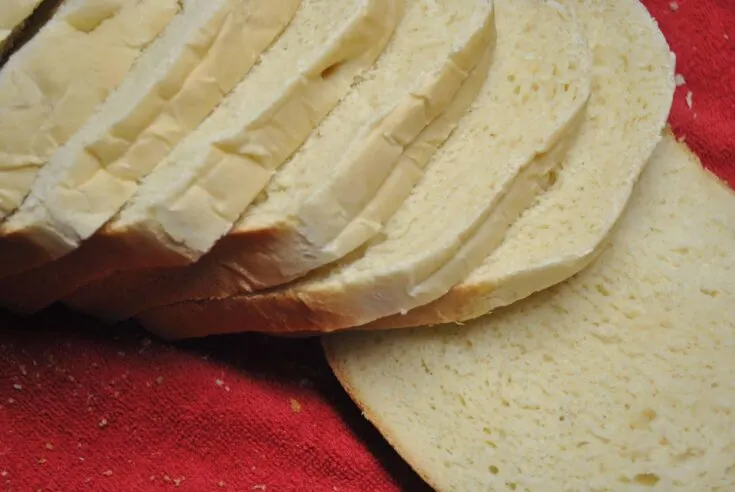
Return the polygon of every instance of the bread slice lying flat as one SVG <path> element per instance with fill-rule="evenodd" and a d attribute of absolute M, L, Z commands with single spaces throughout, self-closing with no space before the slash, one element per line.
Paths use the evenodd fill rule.
<path fill-rule="evenodd" d="M 298 211 L 308 208 L 325 211 L 321 220 L 337 223 L 337 214 L 344 219 L 359 212 L 358 205 L 362 202 L 372 217 L 353 220 L 370 226 L 362 229 L 363 241 L 352 240 L 357 246 L 379 229 L 378 211 L 387 217 L 398 207 L 421 174 L 421 170 L 455 127 L 457 122 L 472 103 L 487 77 L 494 53 L 495 25 L 492 4 L 487 4 L 487 9 L 479 14 L 480 29 L 473 30 L 470 38 L 457 49 L 441 67 L 440 72 L 430 74 L 425 84 L 404 98 L 384 116 L 373 121 L 350 141 L 343 141 L 351 134 L 343 132 L 338 139 L 326 139 L 317 134 L 275 177 L 274 183 L 265 190 L 273 195 L 259 201 L 210 252 L 193 265 L 177 269 L 168 268 L 112 277 L 106 283 L 113 286 L 115 295 L 101 295 L 100 284 L 88 289 L 95 298 L 95 313 L 109 320 L 126 319 L 144 310 L 185 300 L 218 298 L 286 282 L 347 253 L 350 249 L 323 251 L 318 244 L 308 244 L 294 236 L 295 230 L 287 229 L 298 222 Z M 350 97 L 325 122 L 324 127 L 335 127 L 350 115 L 359 115 L 354 106 L 364 104 L 360 98 Z M 263 217 L 262 209 L 281 210 L 268 219 L 272 226 L 253 226 L 253 217 Z M 313 198 L 326 190 L 332 188 L 331 201 L 314 208 Z M 342 158 L 330 159 L 330 155 L 342 156 L 338 148 L 343 144 L 351 149 Z M 291 179 L 302 174 L 305 168 L 311 172 L 308 180 Z M 477 65 L 477 48 L 485 49 L 485 55 Z M 345 208 L 334 207 L 336 201 L 343 201 Z M 344 187 L 336 187 L 341 182 L 350 183 Z M 348 211 L 347 202 L 356 209 Z"/>
<path fill-rule="evenodd" d="M 179 0 L 68 0 L 57 13 L 32 40 L 15 53 L 0 72 L 0 190 L 0 222 L 12 213 L 23 201 L 30 189 L 39 170 L 57 148 L 65 143 L 86 121 L 95 109 L 122 80 L 145 48 L 160 33 L 181 9 Z M 2 262 L 2 269 L 11 269 L 12 262 Z"/>
<path fill-rule="evenodd" d="M 286 289 L 248 296 L 234 296 L 225 300 L 179 304 L 141 315 L 147 327 L 157 332 L 176 335 L 209 328 L 205 320 L 216 320 L 215 330 L 227 331 L 250 329 L 279 332 L 321 332 L 348 328 L 434 300 L 464 278 L 501 240 L 505 230 L 540 190 L 544 177 L 561 160 L 566 134 L 582 111 L 589 96 L 591 62 L 584 38 L 572 15 L 553 1 L 496 1 L 498 32 L 496 57 L 485 84 L 472 107 L 426 169 L 425 175 L 374 241 L 345 261 Z"/>
<path fill-rule="evenodd" d="M 290 21 L 299 5 L 299 0 L 273 2 L 269 0 L 189 0 L 177 16 L 141 56 L 122 82 L 81 129 L 50 157 L 48 163 L 40 169 L 29 194 L 19 209 L 0 226 L 0 232 L 4 237 L 0 253 L 12 263 L 15 273 L 32 268 L 62 256 L 75 249 L 115 215 L 136 190 L 139 182 L 159 163 L 180 140 L 197 127 L 250 70 L 262 51 L 266 49 Z"/>
<path fill-rule="evenodd" d="M 393 0 L 356 0 L 336 3 L 326 0 L 302 0 L 294 18 L 283 33 L 219 107 L 197 128 L 180 141 L 139 185 L 120 213 L 75 251 L 46 266 L 0 281 L 0 304 L 22 313 L 33 312 L 73 292 L 79 287 L 119 269 L 136 266 L 136 261 L 156 261 L 155 251 L 148 251 L 145 239 L 138 243 L 136 233 L 157 219 L 155 207 L 160 194 L 173 192 L 171 184 L 185 178 L 195 182 L 200 175 L 203 186 L 208 182 L 214 197 L 232 201 L 234 206 L 245 192 L 235 188 L 228 173 L 245 173 L 243 180 L 247 186 L 249 152 L 272 152 L 274 162 L 286 157 L 348 90 L 355 77 L 370 65 L 382 50 L 400 16 L 400 3 Z M 179 206 L 171 205 L 170 211 L 189 212 L 195 219 L 201 210 L 196 200 Z M 228 154 L 221 149 L 237 139 L 242 140 L 242 154 Z M 340 71 L 322 79 L 322 71 L 339 61 L 346 63 Z M 189 190 L 196 199 L 207 200 L 200 187 L 192 186 Z M 112 175 L 113 183 L 125 174 Z M 215 203 L 210 215 L 221 209 Z M 76 216 L 65 214 L 71 220 Z"/>
<path fill-rule="evenodd" d="M 378 141 L 371 140 L 365 145 L 365 136 L 374 132 L 401 149 L 409 145 L 430 122 L 448 108 L 471 70 L 482 58 L 487 48 L 494 40 L 493 8 L 490 2 L 470 0 L 454 1 L 412 0 L 407 2 L 405 14 L 385 52 L 295 154 L 278 171 L 266 163 L 259 178 L 254 178 L 253 171 L 230 179 L 232 186 L 247 186 L 247 190 L 236 191 L 231 189 L 223 196 L 221 208 L 228 210 L 216 217 L 204 206 L 198 206 L 199 215 L 185 214 L 184 209 L 197 202 L 176 202 L 182 213 L 172 214 L 167 196 L 152 207 L 156 218 L 147 222 L 148 231 L 136 230 L 138 236 L 146 235 L 151 245 L 148 249 L 158 248 L 168 262 L 189 263 L 209 251 L 216 241 L 232 228 L 231 234 L 254 234 L 250 222 L 236 221 L 249 203 L 247 199 L 262 193 L 245 215 L 245 221 L 252 216 L 250 210 L 278 210 L 303 201 L 341 166 L 358 166 L 361 171 L 360 182 L 367 182 L 393 165 L 397 156 L 389 153 L 374 160 L 357 160 L 356 154 L 371 157 L 383 149 Z M 138 274 L 133 272 L 133 280 L 111 276 L 106 283 L 110 289 L 95 284 L 85 288 L 82 303 L 77 295 L 71 304 L 76 308 L 97 315 L 104 315 L 110 311 L 106 306 L 123 298 L 121 287 L 127 286 L 125 293 L 143 289 L 137 281 Z M 203 190 L 207 185 L 201 181 L 194 189 Z M 232 197 L 243 198 L 238 203 Z"/>
<path fill-rule="evenodd" d="M 686 148 L 667 137 L 656 151 L 615 234 L 602 256 L 575 278 L 496 313 L 461 326 L 444 326 L 375 333 L 347 333 L 324 339 L 328 359 L 338 378 L 366 415 L 401 454 L 436 490 L 601 491 L 726 491 L 735 489 L 735 358 L 735 194 L 703 170 Z"/>
<path fill-rule="evenodd" d="M 502 245 L 465 279 L 442 298 L 405 314 L 378 320 L 366 328 L 389 328 L 426 325 L 468 320 L 547 288 L 579 272 L 593 260 L 605 238 L 622 213 L 634 185 L 659 140 L 671 105 L 674 88 L 674 59 L 662 35 L 642 5 L 637 2 L 593 3 L 583 0 L 559 0 L 563 4 L 574 8 L 588 38 L 594 55 L 593 90 L 585 121 L 557 176 L 556 185 L 513 225 Z"/>

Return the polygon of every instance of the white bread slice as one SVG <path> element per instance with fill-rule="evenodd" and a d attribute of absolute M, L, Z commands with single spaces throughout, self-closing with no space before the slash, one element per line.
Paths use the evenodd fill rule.
<path fill-rule="evenodd" d="M 369 137 L 352 142 L 352 150 L 331 171 L 328 146 L 316 145 L 307 148 L 283 169 L 287 173 L 298 173 L 299 166 L 324 166 L 312 196 L 327 187 L 335 189 L 334 199 L 344 198 L 355 203 L 366 201 L 364 214 L 352 221 L 371 225 L 362 229 L 363 242 L 379 229 L 378 225 L 393 213 L 419 178 L 423 169 L 435 152 L 454 130 L 458 121 L 473 102 L 487 77 L 494 52 L 495 27 L 493 9 L 484 16 L 484 24 L 461 49 L 455 52 L 444 67 L 445 76 L 431 77 L 427 85 L 402 102 L 400 109 L 391 111 L 390 118 L 377 119 L 368 127 Z M 346 248 L 341 252 L 333 248 L 328 251 L 292 238 L 292 234 L 275 229 L 286 219 L 298 220 L 293 214 L 310 202 L 308 193 L 300 192 L 289 206 L 282 208 L 284 216 L 277 221 L 272 231 L 251 227 L 248 212 L 210 252 L 192 265 L 182 268 L 160 268 L 111 277 L 79 292 L 80 298 L 89 292 L 93 298 L 86 297 L 88 304 L 94 306 L 93 313 L 109 321 L 127 319 L 144 310 L 187 300 L 218 298 L 286 282 L 348 252 Z M 464 79 L 468 68 L 475 64 L 476 45 L 485 46 L 485 55 L 466 78 L 454 98 L 430 98 L 430 94 L 454 92 L 454 86 L 446 83 L 449 78 Z M 270 245 L 278 234 L 284 244 L 280 254 L 294 249 L 292 257 L 277 256 Z M 351 174 L 363 184 L 359 187 L 334 188 L 335 184 Z M 336 109 L 333 119 L 352 111 L 347 106 Z M 283 189 L 279 189 L 278 198 L 290 195 Z M 264 260 L 261 248 L 269 250 L 268 258 Z M 107 283 L 114 289 L 114 295 L 108 295 Z M 339 141 L 329 141 L 329 146 L 336 147 Z M 432 103 L 427 109 L 426 100 Z"/>
<path fill-rule="evenodd" d="M 668 136 L 656 151 L 607 250 L 594 264 L 571 280 L 467 325 L 344 334 L 324 339 L 328 359 L 337 377 L 366 415 L 416 471 L 438 491 L 481 490 L 556 491 L 735 491 L 735 254 L 735 194 L 702 169 L 688 150 Z"/>
<path fill-rule="evenodd" d="M 614 8 L 605 4 L 592 4 L 584 0 L 559 0 L 562 4 L 574 6 L 595 55 L 593 69 L 593 91 L 579 136 L 567 156 L 553 188 L 546 194 L 512 226 L 503 244 L 463 281 L 440 299 L 402 315 L 391 316 L 372 323 L 367 328 L 394 328 L 464 321 L 480 316 L 551 286 L 579 272 L 594 259 L 604 240 L 622 213 L 637 179 L 658 142 L 671 105 L 674 89 L 674 59 L 663 36 L 641 4 L 628 1 L 616 3 Z"/>
<path fill-rule="evenodd" d="M 289 26 L 229 96 L 202 124 L 179 143 L 153 170 L 141 183 L 125 209 L 146 210 L 145 205 L 167 181 L 174 181 L 187 174 L 206 173 L 206 166 L 217 164 L 207 157 L 227 157 L 218 150 L 228 139 L 239 138 L 245 142 L 249 139 L 254 150 L 277 143 L 277 138 L 288 139 L 281 147 L 271 149 L 286 155 L 318 122 L 344 95 L 357 75 L 372 64 L 387 42 L 401 15 L 401 3 L 394 0 L 357 0 L 335 3 L 329 0 L 302 0 L 300 7 Z M 75 251 L 47 265 L 0 281 L 0 304 L 20 313 L 31 313 L 72 292 L 80 286 L 112 272 L 138 257 L 144 262 L 147 252 L 145 248 L 136 249 L 127 242 L 130 238 L 118 215 Z M 322 77 L 323 71 L 340 61 L 344 63 L 339 70 Z M 235 154 L 224 165 L 239 165 L 242 169 L 245 159 L 238 161 Z M 296 116 L 298 127 L 281 128 Z M 289 134 L 277 135 L 287 130 L 294 130 Z M 231 190 L 234 198 L 238 195 L 237 190 Z"/>
<path fill-rule="evenodd" d="M 122 82 L 79 131 L 51 156 L 47 164 L 40 169 L 30 192 L 19 209 L 0 226 L 0 253 L 11 265 L 12 271 L 0 268 L 0 273 L 20 273 L 69 253 L 111 219 L 136 190 L 139 181 L 149 173 L 183 137 L 196 128 L 250 70 L 261 54 L 283 30 L 292 18 L 299 5 L 299 0 L 187 0 L 179 14 L 141 56 Z"/>
<path fill-rule="evenodd" d="M 85 122 L 95 109 L 122 80 L 145 48 L 168 24 L 181 9 L 179 0 L 68 0 L 34 38 L 13 55 L 0 72 L 0 222 L 20 205 L 30 189 L 38 171 L 57 148 L 65 143 Z"/>
<path fill-rule="evenodd" d="M 365 139 L 372 131 L 402 150 L 436 117 L 446 110 L 472 69 L 482 58 L 487 48 L 494 40 L 493 2 L 468 0 L 457 1 L 411 0 L 393 39 L 383 54 L 338 107 L 330 114 L 293 157 L 276 173 L 274 167 L 266 165 L 258 179 L 249 178 L 248 191 L 263 191 L 251 208 L 257 210 L 278 210 L 301 202 L 340 166 L 358 167 L 365 181 L 387 171 L 395 163 L 396 155 L 384 155 L 373 161 L 358 158 L 382 149 L 377 138 Z M 232 193 L 222 195 L 230 197 L 226 203 L 218 202 L 228 212 L 215 217 L 202 205 L 198 217 L 187 211 L 192 205 L 179 201 L 177 206 L 183 210 L 172 215 L 168 197 L 149 208 L 157 215 L 146 223 L 147 232 L 140 225 L 136 234 L 151 243 L 146 250 L 158 248 L 165 267 L 175 263 L 187 265 L 205 253 L 234 225 L 233 235 L 242 229 L 234 222 L 243 213 L 248 198 L 256 199 L 257 193 L 238 192 L 239 205 L 231 201 Z M 75 308 L 99 316 L 110 316 L 109 304 L 125 297 L 120 291 L 133 293 L 144 288 L 138 281 L 140 271 L 108 278 L 104 285 L 97 283 L 90 285 L 68 302 Z M 127 223 L 144 222 L 128 214 Z M 235 184 L 244 182 L 243 176 L 229 179 Z M 339 159 L 348 148 L 353 149 L 344 160 Z M 150 253 L 145 259 L 151 261 Z"/>
<path fill-rule="evenodd" d="M 498 30 L 496 57 L 487 80 L 477 99 L 427 168 L 424 176 L 376 239 L 346 261 L 284 289 L 249 296 L 241 295 L 218 301 L 182 303 L 141 315 L 147 327 L 157 332 L 176 335 L 210 328 L 204 320 L 217 319 L 216 330 L 235 331 L 249 328 L 277 332 L 321 332 L 348 328 L 434 300 L 464 278 L 501 240 L 505 230 L 539 191 L 544 175 L 560 161 L 567 133 L 583 110 L 589 96 L 591 60 L 583 36 L 571 14 L 556 3 L 539 0 L 500 0 L 496 2 Z"/>

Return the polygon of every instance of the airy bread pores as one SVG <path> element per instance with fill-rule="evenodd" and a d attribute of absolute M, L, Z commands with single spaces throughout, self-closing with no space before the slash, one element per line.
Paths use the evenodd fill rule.
<path fill-rule="evenodd" d="M 604 253 L 590 267 L 568 281 L 466 325 L 336 335 L 324 340 L 329 362 L 349 394 L 401 455 L 438 491 L 510 489 L 528 491 L 610 490 L 725 491 L 735 488 L 735 409 L 735 255 L 735 193 L 711 176 L 684 147 L 668 136 L 656 151 L 623 218 Z"/>

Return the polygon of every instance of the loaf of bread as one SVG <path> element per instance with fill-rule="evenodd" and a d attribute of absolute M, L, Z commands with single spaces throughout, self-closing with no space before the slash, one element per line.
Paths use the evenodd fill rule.
<path fill-rule="evenodd" d="M 0 222 L 14 212 L 28 194 L 38 172 L 55 150 L 66 142 L 87 120 L 93 112 L 120 83 L 144 50 L 182 9 L 180 0 L 68 0 L 34 38 L 13 55 L 0 72 L 0 199 Z M 14 261 L 4 261 L 0 266 L 0 276 L 14 272 Z"/>
<path fill-rule="evenodd" d="M 4 239 L 0 247 L 0 254 L 12 260 L 14 271 L 28 270 L 69 253 L 111 219 L 135 192 L 139 183 L 169 152 L 180 140 L 197 127 L 203 120 L 239 82 L 292 18 L 299 4 L 299 0 L 272 2 L 268 0 L 189 0 L 163 32 L 143 53 L 122 82 L 96 111 L 82 128 L 54 153 L 40 170 L 27 197 L 18 210 L 0 226 Z"/>
<path fill-rule="evenodd" d="M 328 156 L 312 156 L 317 146 L 305 149 L 291 163 L 287 163 L 283 171 L 294 173 L 295 166 L 312 166 L 322 162 L 324 169 L 314 193 L 318 194 L 326 188 L 334 189 L 332 199 L 358 202 L 357 194 L 374 194 L 381 203 L 371 208 L 385 214 L 402 203 L 401 191 L 408 189 L 421 176 L 415 169 L 424 166 L 455 128 L 458 121 L 475 99 L 486 78 L 494 53 L 495 25 L 492 4 L 488 4 L 489 10 L 482 12 L 478 19 L 482 27 L 473 31 L 470 40 L 453 53 L 442 67 L 439 76 L 432 75 L 424 86 L 403 101 L 400 107 L 391 109 L 390 115 L 376 120 L 364 131 L 371 137 L 356 140 L 352 151 L 339 161 L 332 173 Z M 94 295 L 97 314 L 109 320 L 126 319 L 145 310 L 187 300 L 217 298 L 284 283 L 328 262 L 328 258 L 314 243 L 306 243 L 298 233 L 290 228 L 297 220 L 294 211 L 307 206 L 309 193 L 301 192 L 302 202 L 282 209 L 285 215 L 275 221 L 270 232 L 248 226 L 249 213 L 198 262 L 188 267 L 157 269 L 111 278 L 100 285 L 111 284 L 115 289 L 115 296 L 101 295 L 97 290 L 98 285 L 83 290 Z M 335 186 L 350 175 L 363 186 Z M 485 47 L 485 55 L 476 66 L 476 45 Z M 334 209 L 328 202 L 313 210 L 328 214 Z M 382 186 L 380 190 L 371 189 L 369 183 Z M 460 90 L 455 87 L 456 82 L 463 82 Z M 341 106 L 336 112 L 349 112 Z M 392 178 L 383 179 L 389 171 Z"/>
<path fill-rule="evenodd" d="M 593 91 L 580 132 L 555 177 L 556 184 L 514 223 L 501 246 L 465 279 L 440 299 L 401 315 L 391 316 L 369 324 L 369 328 L 381 329 L 466 321 L 512 303 L 555 284 L 579 272 L 591 262 L 624 209 L 636 181 L 660 138 L 672 101 L 674 89 L 674 59 L 660 31 L 656 28 L 642 5 L 632 1 L 617 2 L 613 8 L 604 2 L 589 2 L 585 0 L 558 0 L 576 11 L 594 55 Z"/>
<path fill-rule="evenodd" d="M 248 152 L 278 143 L 274 131 L 295 114 L 306 124 L 301 126 L 302 138 L 318 120 L 318 116 L 326 114 L 349 88 L 354 77 L 372 63 L 390 36 L 400 12 L 400 4 L 389 0 L 357 0 L 336 4 L 327 0 L 302 0 L 298 3 L 268 2 L 271 7 L 244 13 L 239 26 L 229 33 L 258 40 L 275 29 L 274 19 L 290 17 L 294 12 L 286 6 L 299 7 L 292 21 L 243 79 L 243 70 L 233 83 L 236 87 L 203 123 L 185 135 L 178 133 L 178 145 L 174 146 L 174 129 L 165 118 L 159 131 L 173 134 L 163 140 L 154 137 L 153 143 L 144 138 L 137 147 L 130 147 L 125 159 L 116 161 L 110 172 L 94 167 L 98 180 L 85 181 L 98 199 L 88 210 L 88 221 L 82 222 L 84 213 L 70 213 L 68 204 L 63 205 L 65 220 L 78 226 L 68 237 L 78 239 L 96 233 L 72 253 L 44 267 L 0 281 L 0 299 L 3 305 L 17 312 L 32 313 L 73 292 L 77 288 L 117 270 L 136 266 L 135 261 L 155 261 L 144 240 L 136 234 L 157 217 L 151 211 L 158 197 L 184 178 L 193 180 L 197 173 L 210 176 L 211 186 L 231 184 L 229 179 L 219 180 L 217 172 L 237 163 L 218 150 L 230 140 L 243 139 L 243 148 Z M 255 61 L 246 50 L 232 50 L 232 41 L 223 44 L 223 54 L 242 57 L 242 61 Z M 338 60 L 347 63 L 340 73 L 324 79 L 319 74 Z M 227 57 L 214 59 L 229 79 L 238 69 L 227 62 Z M 221 98 L 225 94 L 218 87 L 223 76 L 215 73 L 206 80 Z M 234 0 L 233 6 L 255 8 L 260 0 Z M 80 186 L 71 186 L 65 198 L 78 196 L 80 208 L 86 196 L 75 195 Z M 231 188 L 217 195 L 237 201 L 238 191 Z M 200 210 L 195 202 L 182 208 L 198 218 Z M 199 97 L 200 91 L 193 91 L 185 104 L 187 113 L 197 111 L 190 103 L 193 95 Z M 284 133 L 294 147 L 298 144 L 297 133 Z M 130 178 L 135 165 L 140 182 Z M 227 158 L 218 166 L 212 157 Z M 183 112 L 174 105 L 174 115 Z M 287 154 L 289 148 L 281 146 L 281 152 Z M 115 143 L 103 138 L 102 144 Z M 90 223 L 103 228 L 86 227 Z M 151 172 L 144 177 L 143 168 Z"/>
<path fill-rule="evenodd" d="M 658 147 L 623 218 L 599 259 L 571 280 L 464 326 L 443 326 L 373 333 L 345 333 L 324 339 L 330 366 L 364 413 L 421 476 L 438 491 L 490 490 L 547 491 L 727 491 L 735 489 L 735 442 L 733 433 L 735 386 L 735 194 L 713 178 L 685 148 L 668 136 Z"/>
<path fill-rule="evenodd" d="M 427 166 L 425 174 L 375 238 L 362 249 L 336 265 L 287 288 L 253 295 L 242 294 L 207 302 L 185 302 L 141 314 L 145 326 L 159 333 L 194 334 L 203 329 L 205 319 L 217 319 L 217 331 L 238 331 L 247 325 L 274 332 L 320 332 L 349 328 L 432 301 L 460 281 L 501 242 L 506 229 L 542 189 L 545 176 L 558 165 L 590 94 L 590 55 L 580 29 L 572 14 L 555 2 L 497 0 L 496 4 L 498 37 L 496 53 L 488 78 L 474 103 L 445 144 Z M 338 243 L 340 228 L 316 222 L 312 226 L 323 231 L 336 230 Z M 332 206 L 327 210 L 338 217 L 324 217 L 339 223 L 339 209 Z"/>
<path fill-rule="evenodd" d="M 195 217 L 182 208 L 179 217 L 186 222 L 172 220 L 165 201 L 159 201 L 155 207 L 157 219 L 148 221 L 152 245 L 146 251 L 158 248 L 165 259 L 160 263 L 188 263 L 198 259 L 229 231 L 226 248 L 232 249 L 232 243 L 246 244 L 261 234 L 257 221 L 274 213 L 292 214 L 339 169 L 352 168 L 361 186 L 350 195 L 370 195 L 369 181 L 380 182 L 380 175 L 388 172 L 401 152 L 435 118 L 446 110 L 474 66 L 481 61 L 489 45 L 495 41 L 492 3 L 472 0 L 449 2 L 412 0 L 407 3 L 404 15 L 384 53 L 292 157 L 277 170 L 266 167 L 262 182 L 254 179 L 248 174 L 231 177 L 230 182 L 245 189 L 222 196 L 243 198 L 237 205 L 231 198 L 225 208 L 230 211 L 216 219 L 197 207 L 197 225 L 181 217 Z M 146 285 L 138 281 L 138 273 L 110 277 L 105 286 L 92 284 L 72 300 L 73 307 L 98 316 L 120 315 L 129 292 L 135 297 L 155 299 L 157 292 L 168 293 L 170 287 L 193 285 L 175 280 L 163 288 L 159 287 L 160 280 L 143 274 Z M 233 280 L 247 283 L 248 273 L 238 276 Z M 196 271 L 189 278 L 200 282 L 203 276 Z M 244 267 L 233 265 L 226 267 L 242 272 Z M 250 208 L 245 208 L 258 193 L 262 191 Z M 221 263 L 219 255 L 215 254 L 213 263 Z M 437 29 L 436 25 L 447 25 L 446 29 Z M 378 138 L 364 138 L 372 133 Z M 137 235 L 149 234 L 141 229 Z M 149 252 L 144 260 L 152 260 Z M 278 268 L 273 261 L 271 269 Z M 214 278 L 212 285 L 221 279 Z"/>

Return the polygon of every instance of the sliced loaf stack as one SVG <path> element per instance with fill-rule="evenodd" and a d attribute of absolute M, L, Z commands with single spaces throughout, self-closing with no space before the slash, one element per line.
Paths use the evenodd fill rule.
<path fill-rule="evenodd" d="M 275 4 L 261 0 L 240 1 L 226 0 L 189 0 L 156 40 L 144 51 L 120 84 L 77 132 L 46 160 L 39 170 L 22 204 L 0 227 L 0 252 L 12 261 L 14 271 L 24 271 L 58 258 L 72 251 L 104 225 L 133 194 L 138 184 L 177 143 L 200 124 L 203 120 L 250 70 L 259 57 L 289 22 L 300 0 L 289 0 Z"/>
<path fill-rule="evenodd" d="M 6 219 L 20 206 L 32 187 L 39 170 L 44 166 L 53 152 L 65 143 L 86 121 L 94 111 L 121 82 L 146 48 L 176 16 L 186 3 L 175 0 L 68 0 L 34 38 L 13 55 L 0 72 L 0 195 L 0 220 Z M 0 275 L 19 270 L 13 257 L 3 252 L 4 261 L 0 267 Z"/>
<path fill-rule="evenodd" d="M 33 313 L 57 301 L 112 322 L 135 317 L 149 330 L 171 339 L 250 331 L 303 335 L 352 330 L 324 340 L 329 361 L 345 388 L 398 451 L 438 490 L 728 490 L 735 489 L 733 427 L 735 324 L 735 196 L 708 176 L 672 136 L 661 137 L 674 91 L 673 57 L 656 25 L 638 0 L 103 0 L 68 0 L 0 70 L 0 305 L 19 313 Z M 0 15 L 0 28 L 20 26 L 38 2 L 14 1 L 19 10 Z"/>
<path fill-rule="evenodd" d="M 0 292 L 6 306 L 32 313 L 119 266 L 129 268 L 136 257 L 142 262 L 155 261 L 152 252 L 137 244 L 120 224 L 120 216 L 161 191 L 162 186 L 188 168 L 204 165 L 218 167 L 206 159 L 225 138 L 223 130 L 245 138 L 264 139 L 302 105 L 309 105 L 313 112 L 327 112 L 347 89 L 353 78 L 379 54 L 394 29 L 401 5 L 389 0 L 368 0 L 341 3 L 339 8 L 324 0 L 278 2 L 230 0 L 215 8 L 215 3 L 202 1 L 199 9 L 179 17 L 180 29 L 171 29 L 151 47 L 122 87 L 66 146 L 57 152 L 34 184 L 34 192 L 3 228 L 13 230 L 16 248 L 39 261 L 57 259 L 52 263 L 0 280 Z M 347 63 L 340 76 L 321 78 L 322 72 L 338 60 Z M 148 97 L 138 97 L 136 110 L 128 111 L 129 98 L 142 93 L 140 85 L 145 83 Z M 155 63 L 162 79 L 156 80 L 144 62 Z M 171 55 L 171 43 L 183 53 L 180 58 Z M 314 57 L 304 68 L 299 66 L 302 57 Z M 160 92 L 170 90 L 172 98 L 160 98 Z M 161 68 L 162 61 L 170 61 L 170 68 Z"/>
<path fill-rule="evenodd" d="M 65 140 L 56 140 L 10 178 L 0 184 L 16 195 L 0 228 L 0 248 L 5 260 L 0 268 L 0 304 L 20 313 L 32 313 L 58 301 L 112 322 L 136 316 L 151 330 L 173 338 L 252 330 L 274 333 L 319 333 L 355 328 L 382 329 L 468 320 L 552 286 L 586 267 L 616 222 L 661 132 L 673 92 L 672 58 L 660 33 L 635 0 L 624 3 L 538 0 L 504 1 L 357 0 L 336 4 L 323 0 L 293 0 L 277 3 L 260 0 L 187 0 L 176 7 L 120 73 L 100 102 L 87 101 L 88 109 Z M 83 13 L 95 34 L 131 14 L 132 4 L 90 4 L 77 0 L 68 2 L 0 74 L 9 80 L 34 58 L 48 57 L 47 36 Z"/>
<path fill-rule="evenodd" d="M 260 157 L 265 173 L 256 167 L 239 172 L 235 169 L 228 175 L 231 186 L 238 186 L 244 191 L 224 194 L 219 207 L 227 212 L 207 211 L 190 193 L 183 195 L 185 182 L 172 184 L 170 193 L 160 186 L 156 187 L 159 197 L 145 209 L 134 205 L 120 216 L 127 238 L 142 238 L 151 244 L 143 258 L 151 267 L 150 249 L 157 249 L 163 259 L 155 263 L 186 264 L 198 259 L 229 231 L 211 255 L 187 272 L 142 274 L 115 275 L 105 285 L 95 284 L 74 295 L 72 306 L 102 316 L 120 318 L 145 308 L 191 298 L 208 298 L 222 281 L 233 283 L 233 288 L 214 294 L 220 297 L 250 289 L 249 284 L 264 287 L 287 281 L 299 274 L 290 272 L 272 280 L 264 278 L 252 280 L 254 274 L 236 258 L 229 259 L 227 251 L 247 250 L 249 244 L 270 228 L 249 220 L 254 214 L 267 217 L 297 213 L 301 204 L 336 175 L 352 172 L 361 188 L 350 192 L 351 200 L 369 200 L 374 191 L 391 171 L 405 148 L 415 141 L 425 127 L 445 112 L 476 65 L 481 64 L 480 77 L 485 76 L 494 52 L 495 29 L 493 4 L 485 1 L 432 2 L 407 0 L 404 14 L 393 38 L 382 55 L 300 148 L 276 170 L 281 160 L 270 163 L 267 155 Z M 269 269 L 286 269 L 290 258 L 284 257 L 282 261 L 272 261 Z M 451 112 L 456 119 L 474 98 L 460 98 L 461 110 Z M 231 274 L 221 278 L 221 269 L 211 267 L 223 263 Z M 310 268 L 306 264 L 295 267 L 304 275 Z M 152 214 L 156 215 L 156 220 L 144 220 Z M 433 151 L 427 150 L 424 158 L 428 159 Z M 204 278 L 213 283 L 201 284 Z"/>

